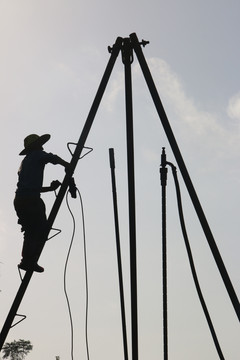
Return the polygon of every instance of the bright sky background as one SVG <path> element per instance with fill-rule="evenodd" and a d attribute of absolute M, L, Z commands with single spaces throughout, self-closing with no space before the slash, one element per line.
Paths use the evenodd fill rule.
<path fill-rule="evenodd" d="M 77 142 L 109 58 L 107 47 L 113 45 L 118 36 L 127 37 L 134 31 L 140 39 L 150 40 L 150 44 L 143 50 L 179 146 L 236 292 L 240 297 L 239 255 L 240 119 L 240 80 L 239 76 L 240 52 L 239 44 L 240 24 L 239 20 L 240 4 L 238 0 L 167 0 L 98 1 L 56 0 L 0 0 L 0 79 L 1 157 L 0 228 L 1 238 L 0 273 L 1 323 L 4 322 L 20 283 L 17 266 L 20 260 L 22 236 L 12 204 L 14 196 L 24 137 L 31 133 L 50 133 L 52 137 L 44 148 L 70 161 L 71 156 L 66 147 L 68 142 Z M 129 344 L 129 354 L 131 345 L 130 331 L 129 260 L 124 86 L 122 60 L 119 56 L 86 144 L 95 150 L 79 162 L 74 177 L 83 199 L 86 228 L 89 281 L 89 315 L 88 328 L 90 360 L 123 360 L 117 267 L 108 148 L 114 147 L 115 151 L 120 225 Z M 135 57 L 133 65 L 133 85 L 136 179 L 139 333 L 139 360 L 163 359 L 161 253 L 161 193 L 159 174 L 162 147 L 166 147 L 168 161 L 175 161 Z M 31 341 L 35 349 L 26 358 L 30 360 L 70 359 L 70 324 L 63 289 L 63 271 L 72 232 L 72 221 L 64 201 L 54 225 L 62 230 L 61 234 L 47 243 L 39 262 L 45 269 L 44 274 L 34 274 L 18 312 L 28 318 L 10 331 L 7 341 L 22 339 Z M 170 170 L 168 174 L 167 206 L 169 345 L 169 359 L 187 360 L 218 359 L 192 280 L 178 218 L 174 185 Z M 200 283 L 226 360 L 238 360 L 240 351 L 239 323 L 179 173 L 186 222 Z M 69 199 L 78 224 L 68 270 L 67 282 L 74 323 L 74 359 L 86 359 L 85 337 L 85 292 L 82 225 L 79 199 Z M 59 166 L 48 165 L 45 174 L 46 186 L 54 179 L 62 180 L 65 171 Z M 53 192 L 43 195 L 49 213 L 55 198 Z"/>

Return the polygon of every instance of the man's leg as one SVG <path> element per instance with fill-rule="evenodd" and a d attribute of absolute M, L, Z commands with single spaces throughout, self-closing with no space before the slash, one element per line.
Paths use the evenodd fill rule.
<path fill-rule="evenodd" d="M 42 272 L 45 270 L 37 264 L 37 260 L 41 246 L 46 239 L 43 237 L 46 237 L 46 225 L 47 223 L 45 211 L 45 205 L 41 198 L 24 198 L 19 201 L 15 201 L 14 205 L 17 213 L 19 217 L 19 221 L 22 226 L 22 230 L 24 231 L 24 239 L 22 251 L 22 259 L 19 267 L 25 270 L 31 269 L 35 271 Z"/>

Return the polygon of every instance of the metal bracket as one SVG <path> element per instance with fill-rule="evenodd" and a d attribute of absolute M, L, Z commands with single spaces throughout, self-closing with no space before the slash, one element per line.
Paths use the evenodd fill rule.
<path fill-rule="evenodd" d="M 85 147 L 84 145 L 83 149 L 87 149 L 90 150 L 86 152 L 86 153 L 79 157 L 79 159 L 81 159 L 87 155 L 94 150 L 92 149 L 94 148 L 89 147 Z M 73 156 L 73 153 L 70 148 L 70 145 L 74 145 L 77 146 L 77 143 L 76 143 L 71 142 L 67 143 L 67 146 L 69 151 L 72 156 Z"/>
<path fill-rule="evenodd" d="M 21 322 L 26 319 L 27 316 L 25 315 L 17 314 L 14 316 L 22 317 L 22 319 L 21 319 L 11 326 L 11 328 L 12 328 L 17 325 Z"/>

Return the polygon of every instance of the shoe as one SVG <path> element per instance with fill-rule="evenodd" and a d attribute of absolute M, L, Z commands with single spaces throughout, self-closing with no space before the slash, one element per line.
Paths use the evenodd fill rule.
<path fill-rule="evenodd" d="M 30 270 L 33 271 L 40 273 L 44 272 L 44 268 L 37 264 L 38 263 L 32 264 L 28 264 L 24 262 L 20 262 L 22 263 L 18 264 L 18 268 L 26 271 Z"/>
<path fill-rule="evenodd" d="M 22 263 L 18 264 L 18 268 L 26 271 L 29 270 L 30 270 L 30 266 L 27 264 L 21 261 L 21 262 Z"/>
<path fill-rule="evenodd" d="M 37 264 L 37 263 L 35 264 L 34 265 L 33 271 L 34 270 L 36 272 L 40 273 L 44 272 L 44 268 Z"/>

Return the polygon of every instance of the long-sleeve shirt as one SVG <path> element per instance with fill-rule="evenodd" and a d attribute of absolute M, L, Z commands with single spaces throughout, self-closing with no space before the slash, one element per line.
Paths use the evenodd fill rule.
<path fill-rule="evenodd" d="M 42 150 L 35 150 L 26 155 L 21 164 L 18 173 L 18 181 L 17 186 L 16 195 L 21 196 L 40 196 L 40 194 L 43 182 L 43 178 L 44 168 L 47 163 L 58 164 L 60 159 L 58 156 L 51 153 L 48 153 Z"/>

